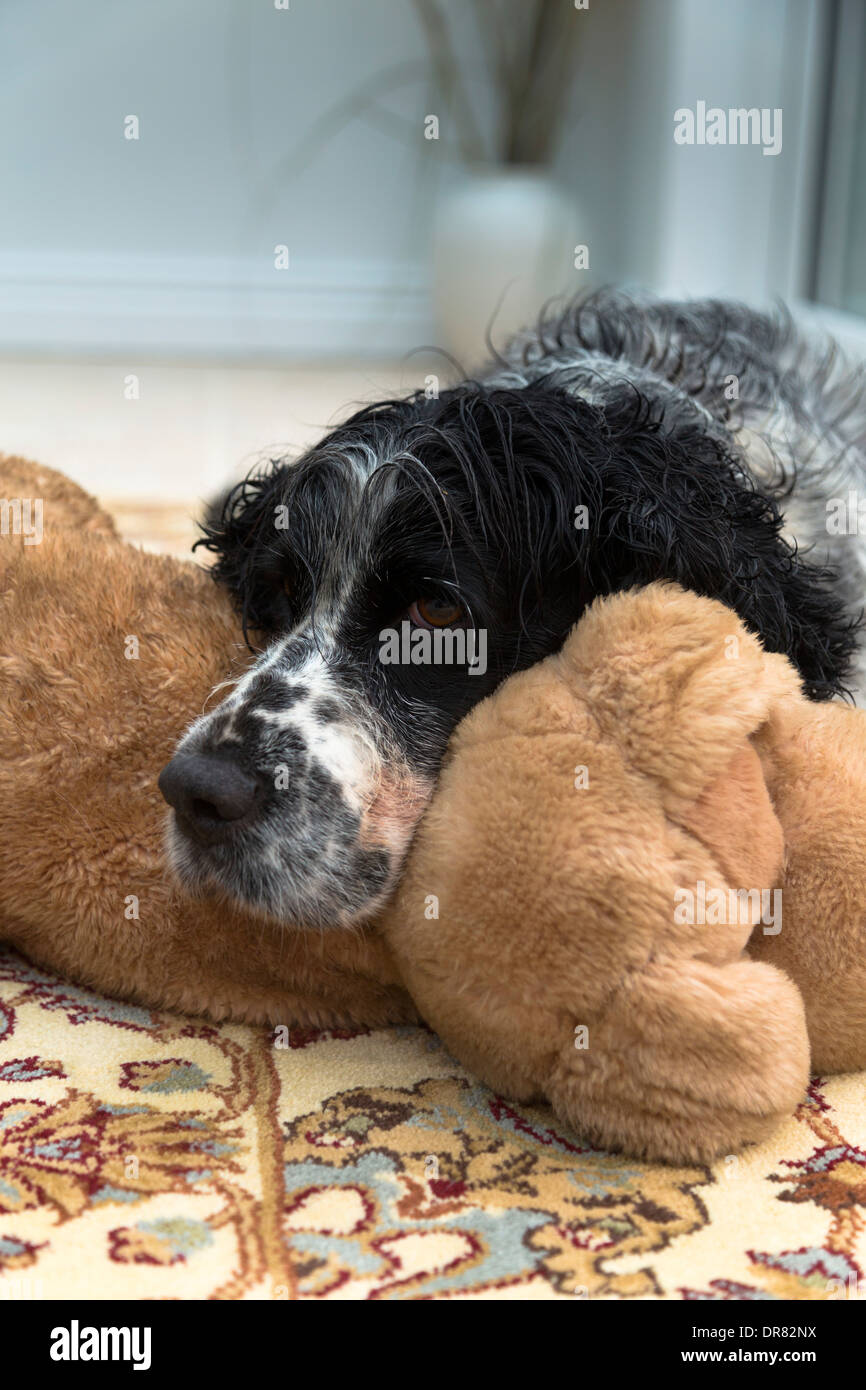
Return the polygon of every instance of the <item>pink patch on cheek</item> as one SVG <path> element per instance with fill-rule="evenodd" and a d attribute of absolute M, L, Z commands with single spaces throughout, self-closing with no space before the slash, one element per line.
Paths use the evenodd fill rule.
<path fill-rule="evenodd" d="M 385 774 L 377 793 L 365 812 L 361 823 L 360 842 L 364 847 L 383 847 L 400 852 L 406 848 L 417 824 L 431 797 L 434 785 L 433 780 L 407 776 L 395 777 Z"/>

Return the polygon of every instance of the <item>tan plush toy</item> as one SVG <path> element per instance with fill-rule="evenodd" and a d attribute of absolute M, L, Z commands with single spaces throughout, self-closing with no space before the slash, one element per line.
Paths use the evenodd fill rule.
<path fill-rule="evenodd" d="M 730 609 L 673 586 L 655 585 L 594 603 L 558 655 L 508 681 L 461 724 L 385 926 L 406 983 L 423 1016 L 464 1063 L 496 1089 L 521 1100 L 544 1096 L 579 1133 L 602 1145 L 653 1158 L 705 1160 L 763 1136 L 802 1099 L 811 1060 L 816 1072 L 866 1067 L 866 711 L 807 702 L 786 659 L 765 653 Z"/>
<path fill-rule="evenodd" d="M 3 534 L 0 549 L 0 939 L 74 980 L 143 1004 L 266 1023 L 382 1025 L 424 1016 L 462 1061 L 510 1097 L 547 1097 L 563 1119 L 600 1144 L 659 1159 L 708 1158 L 763 1135 L 802 1098 L 811 1058 L 816 1071 L 866 1066 L 866 713 L 805 701 L 784 658 L 765 655 L 729 609 L 665 585 L 595 603 L 557 656 L 510 680 L 461 724 L 396 897 L 376 928 L 322 933 L 277 926 L 235 907 L 185 897 L 166 872 L 162 851 L 165 811 L 155 780 L 184 726 L 246 657 L 228 602 L 195 566 L 132 550 L 92 500 L 60 475 L 20 460 L 0 458 L 0 497 L 42 501 L 41 538 Z"/>

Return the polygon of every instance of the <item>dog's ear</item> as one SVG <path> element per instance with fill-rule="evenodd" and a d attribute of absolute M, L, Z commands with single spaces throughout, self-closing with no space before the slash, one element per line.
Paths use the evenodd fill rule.
<path fill-rule="evenodd" d="M 484 476 L 486 522 L 501 566 L 511 566 L 521 582 L 521 619 L 573 623 L 595 597 L 664 578 L 731 606 L 770 651 L 786 653 L 797 665 L 810 695 L 820 698 L 835 694 L 855 648 L 855 626 L 845 612 L 830 571 L 804 561 L 782 534 L 781 510 L 771 496 L 759 491 L 724 427 L 697 403 L 663 386 L 641 390 L 626 380 L 591 379 L 583 395 L 561 384 L 562 372 L 517 388 L 489 388 L 464 395 L 459 422 L 467 462 L 462 459 L 464 482 L 476 487 Z"/>
<path fill-rule="evenodd" d="M 245 635 L 251 630 L 271 631 L 277 624 L 276 606 L 279 589 L 269 564 L 271 555 L 277 562 L 276 523 L 286 465 L 276 459 L 253 473 L 212 501 L 200 526 L 202 534 L 193 548 L 204 548 L 216 557 L 211 569 L 214 579 L 228 589 L 237 603 Z"/>
<path fill-rule="evenodd" d="M 777 502 L 759 490 L 721 427 L 689 400 L 672 408 L 652 407 L 625 384 L 613 391 L 599 410 L 604 458 L 598 471 L 603 496 L 599 515 L 590 515 L 582 567 L 594 592 L 603 593 L 664 578 L 730 605 L 770 651 L 786 653 L 798 667 L 810 696 L 823 699 L 840 691 L 840 673 L 845 671 L 855 648 L 855 624 L 845 611 L 829 570 L 803 560 L 782 534 L 782 518 Z"/>

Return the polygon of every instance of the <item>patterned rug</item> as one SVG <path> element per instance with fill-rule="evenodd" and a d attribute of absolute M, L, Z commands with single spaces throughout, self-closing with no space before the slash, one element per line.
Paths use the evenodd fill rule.
<path fill-rule="evenodd" d="M 207 1023 L 120 1005 L 46 975 L 9 952 L 0 951 L 0 1298 L 257 1299 L 575 1298 L 824 1299 L 861 1291 L 866 1253 L 866 1078 L 858 1075 L 816 1082 L 793 1118 L 770 1142 L 708 1168 L 649 1166 L 594 1150 L 555 1124 L 548 1109 L 511 1105 L 476 1083 L 424 1029 L 401 1028 L 371 1032 L 276 1031 Z"/>

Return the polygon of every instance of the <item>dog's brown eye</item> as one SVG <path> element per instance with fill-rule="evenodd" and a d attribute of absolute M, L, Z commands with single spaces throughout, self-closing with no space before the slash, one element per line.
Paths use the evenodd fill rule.
<path fill-rule="evenodd" d="M 289 599 L 292 595 L 292 587 L 291 582 L 287 577 L 282 580 L 281 587 L 283 592 Z"/>
<path fill-rule="evenodd" d="M 433 597 L 416 600 L 408 610 L 409 619 L 418 625 L 431 628 L 453 627 L 460 624 L 466 616 L 464 606 L 450 599 Z"/>

